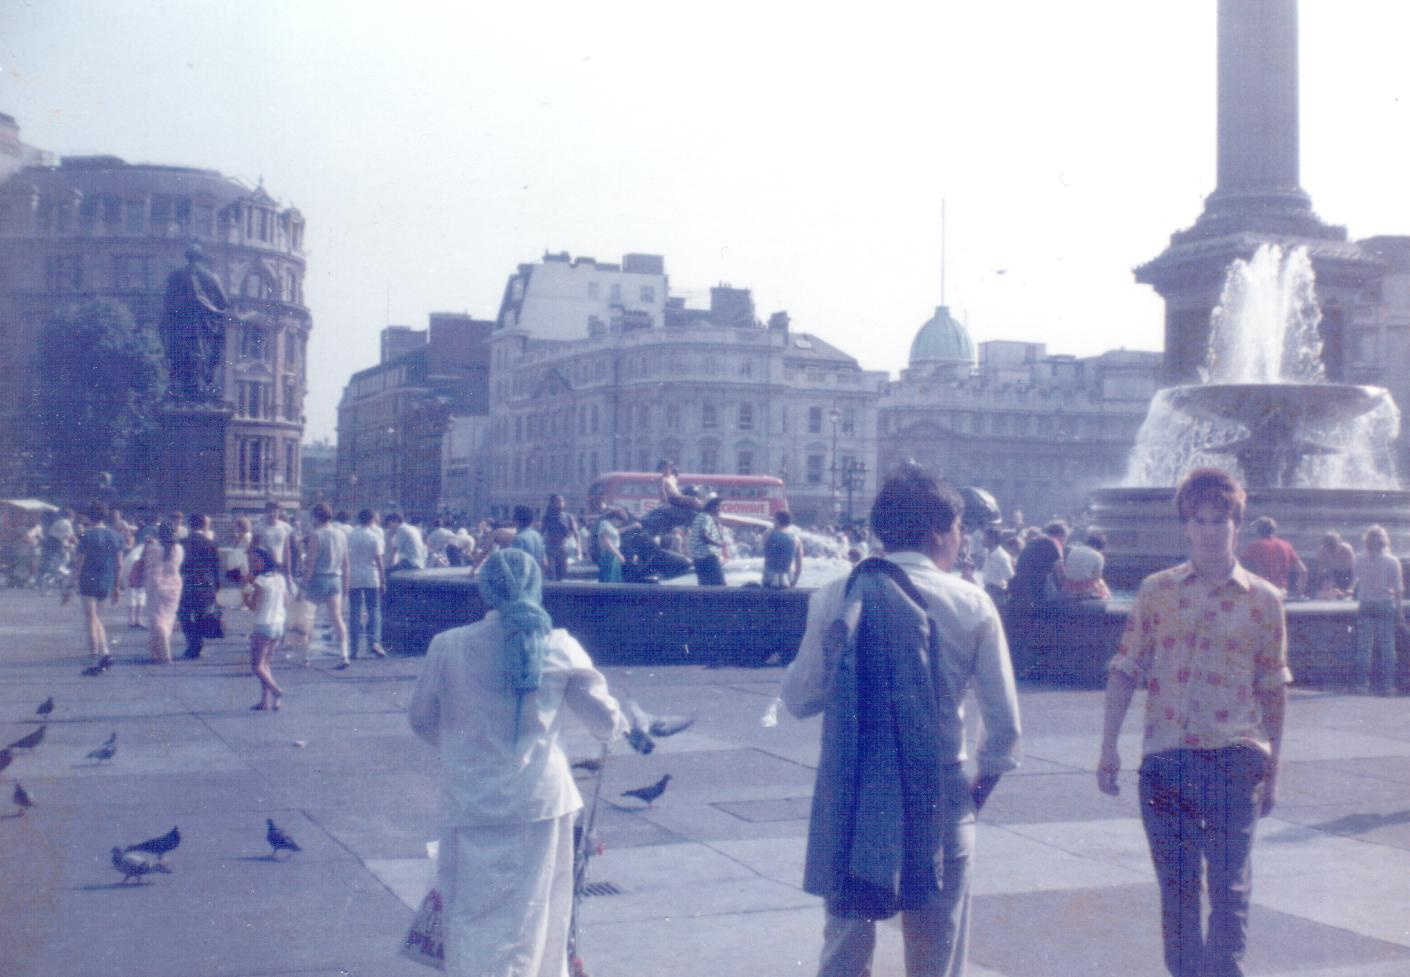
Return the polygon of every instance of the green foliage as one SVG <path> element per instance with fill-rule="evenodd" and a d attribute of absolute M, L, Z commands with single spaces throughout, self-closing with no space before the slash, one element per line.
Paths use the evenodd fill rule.
<path fill-rule="evenodd" d="M 159 405 L 166 391 L 167 375 L 164 351 L 154 330 L 139 327 L 125 304 L 111 300 L 94 300 L 51 319 L 39 337 L 36 365 L 41 378 L 35 426 L 50 487 L 61 496 L 73 496 L 78 488 L 93 485 L 98 471 L 112 472 L 115 489 L 127 496 L 143 487 L 150 475 Z"/>

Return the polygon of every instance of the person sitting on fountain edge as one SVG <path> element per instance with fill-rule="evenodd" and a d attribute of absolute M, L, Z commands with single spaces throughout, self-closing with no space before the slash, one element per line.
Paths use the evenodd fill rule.
<path fill-rule="evenodd" d="M 1239 560 L 1242 565 L 1282 590 L 1285 595 L 1301 593 L 1301 584 L 1307 580 L 1308 570 L 1290 543 L 1276 536 L 1277 523 L 1271 516 L 1264 516 L 1254 521 L 1253 528 L 1258 538 L 1246 545 L 1239 554 Z"/>

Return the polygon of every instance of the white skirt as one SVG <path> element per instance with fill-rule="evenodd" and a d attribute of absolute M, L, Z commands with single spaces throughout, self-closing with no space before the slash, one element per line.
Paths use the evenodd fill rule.
<path fill-rule="evenodd" d="M 439 854 L 438 885 L 443 898 L 446 972 L 451 977 L 568 977 L 566 950 L 572 899 L 573 839 L 575 812 L 550 820 L 508 825 L 448 829 L 442 834 Z"/>

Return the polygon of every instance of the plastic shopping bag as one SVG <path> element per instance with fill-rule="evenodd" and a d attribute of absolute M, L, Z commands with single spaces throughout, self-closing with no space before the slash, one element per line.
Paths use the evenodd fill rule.
<path fill-rule="evenodd" d="M 421 902 L 402 945 L 401 953 L 415 962 L 444 971 L 443 901 L 436 884 L 438 843 L 433 842 L 426 845 L 431 861 L 431 887 Z"/>

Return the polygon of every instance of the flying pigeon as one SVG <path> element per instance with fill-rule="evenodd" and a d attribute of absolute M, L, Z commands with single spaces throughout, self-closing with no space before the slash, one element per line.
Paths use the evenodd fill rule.
<path fill-rule="evenodd" d="M 631 700 L 626 700 L 626 710 L 633 728 L 642 730 L 657 738 L 663 738 L 675 735 L 691 727 L 696 720 L 696 716 L 658 716 L 648 713 L 638 704 Z"/>
<path fill-rule="evenodd" d="M 300 846 L 290 837 L 277 827 L 271 819 L 267 819 L 267 828 L 266 839 L 272 849 L 271 858 L 277 857 L 278 852 L 282 849 L 292 852 L 297 852 L 301 850 Z"/>
<path fill-rule="evenodd" d="M 31 750 L 37 747 L 43 740 L 45 736 L 47 728 L 47 724 L 41 726 L 33 732 L 10 744 L 6 749 L 13 750 Z"/>
<path fill-rule="evenodd" d="M 54 702 L 52 695 L 42 703 L 36 708 L 36 715 L 42 716 L 46 716 L 53 712 Z"/>
<path fill-rule="evenodd" d="M 652 807 L 655 800 L 659 798 L 665 791 L 669 782 L 672 778 L 670 774 L 665 774 L 656 784 L 623 792 L 622 796 L 629 796 L 638 798 L 645 802 L 648 807 Z"/>
<path fill-rule="evenodd" d="M 7 748 L 5 749 L 0 749 L 0 772 L 7 768 L 11 763 L 13 759 L 13 753 Z"/>
<path fill-rule="evenodd" d="M 602 760 L 595 758 L 585 758 L 578 760 L 572 761 L 571 766 L 572 770 L 581 770 L 585 772 L 594 774 L 598 772 L 602 769 Z"/>
<path fill-rule="evenodd" d="M 20 783 L 16 782 L 13 794 L 13 802 L 20 810 L 21 815 L 26 810 L 34 806 L 34 802 L 28 792 L 24 789 Z"/>
<path fill-rule="evenodd" d="M 182 840 L 177 827 L 173 827 L 171 831 L 162 836 L 152 838 L 137 844 L 127 846 L 122 850 L 126 853 L 133 852 L 144 852 L 155 856 L 160 860 L 164 861 L 165 854 L 177 848 Z"/>
<path fill-rule="evenodd" d="M 138 878 L 154 872 L 158 873 L 171 874 L 171 869 L 159 859 L 145 852 L 124 852 L 121 848 L 113 847 L 111 851 L 112 866 L 123 874 L 123 884 L 134 878 Z"/>
<path fill-rule="evenodd" d="M 638 753 L 644 755 L 650 754 L 655 749 L 655 743 L 647 732 L 637 727 L 633 727 L 626 733 L 626 738 L 630 746 Z"/>
<path fill-rule="evenodd" d="M 87 754 L 86 759 L 92 759 L 100 762 L 112 760 L 115 755 L 117 750 L 116 737 L 115 731 L 103 745 Z"/>

